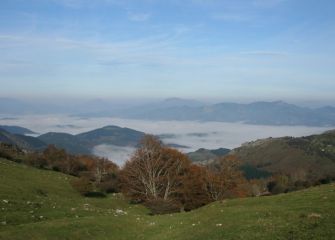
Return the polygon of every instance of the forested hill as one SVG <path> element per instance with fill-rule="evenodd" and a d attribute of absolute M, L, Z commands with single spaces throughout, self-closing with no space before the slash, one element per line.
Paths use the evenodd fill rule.
<path fill-rule="evenodd" d="M 107 126 L 90 131 L 75 135 L 64 133 L 58 133 L 50 132 L 42 135 L 37 138 L 48 144 L 53 144 L 58 147 L 64 149 L 70 153 L 77 154 L 83 154 L 92 153 L 92 149 L 96 146 L 102 144 L 108 144 L 118 146 L 129 146 L 134 147 L 138 144 L 140 140 L 145 134 L 145 133 L 128 128 L 123 128 L 116 126 Z"/>
<path fill-rule="evenodd" d="M 275 174 L 278 173 L 285 174 L 299 178 L 304 178 L 319 179 L 328 178 L 335 179 L 335 130 L 321 134 L 303 137 L 297 137 L 269 138 L 255 141 L 244 144 L 240 147 L 233 150 L 230 154 L 236 155 L 244 165 L 249 165 Z"/>
<path fill-rule="evenodd" d="M 22 149 L 31 150 L 41 150 L 47 147 L 48 143 L 63 149 L 72 154 L 92 154 L 92 149 L 96 146 L 102 144 L 109 144 L 117 146 L 127 146 L 136 147 L 140 140 L 145 134 L 145 133 L 128 128 L 123 128 L 116 126 L 107 126 L 90 131 L 75 135 L 57 132 L 51 132 L 34 137 L 23 135 L 24 134 L 33 132 L 27 129 L 16 126 L 6 127 L 6 130 L 0 128 L 0 142 L 16 145 Z M 16 134 L 16 132 L 21 132 L 21 134 Z"/>
<path fill-rule="evenodd" d="M 303 137 L 292 137 L 272 138 L 262 139 L 246 143 L 239 147 L 232 150 L 226 149 L 219 149 L 213 150 L 205 149 L 201 149 L 187 154 L 194 163 L 205 165 L 213 163 L 217 158 L 229 154 L 237 156 L 240 161 L 244 172 L 247 178 L 260 178 L 278 174 L 284 174 L 299 179 L 305 179 L 309 177 L 315 181 L 322 179 L 335 179 L 335 129 L 322 134 Z"/>

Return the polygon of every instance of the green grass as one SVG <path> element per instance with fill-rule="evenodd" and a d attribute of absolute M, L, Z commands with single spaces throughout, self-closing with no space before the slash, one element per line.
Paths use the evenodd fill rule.
<path fill-rule="evenodd" d="M 84 198 L 72 189 L 69 183 L 70 177 L 60 173 L 32 168 L 4 160 L 0 160 L 0 239 L 163 239 L 207 239 L 334 239 L 335 233 L 335 185 L 326 185 L 302 191 L 268 197 L 239 199 L 217 202 L 191 212 L 159 216 L 150 216 L 147 209 L 139 205 L 130 205 L 120 194 L 111 195 L 103 199 Z M 128 214 L 117 214 L 115 209 L 121 209 Z"/>

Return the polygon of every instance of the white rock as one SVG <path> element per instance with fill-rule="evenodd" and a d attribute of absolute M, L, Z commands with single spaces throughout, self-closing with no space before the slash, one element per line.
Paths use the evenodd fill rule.
<path fill-rule="evenodd" d="M 117 209 L 115 210 L 116 214 L 122 215 L 126 215 L 127 213 L 127 212 L 120 209 Z"/>
<path fill-rule="evenodd" d="M 118 214 L 123 214 L 124 212 L 124 211 L 120 209 L 116 209 L 115 213 L 116 212 Z"/>

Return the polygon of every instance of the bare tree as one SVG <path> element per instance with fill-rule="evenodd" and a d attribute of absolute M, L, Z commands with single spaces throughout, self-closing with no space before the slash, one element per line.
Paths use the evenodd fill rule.
<path fill-rule="evenodd" d="M 146 135 L 142 140 L 139 147 L 130 160 L 126 163 L 121 175 L 122 188 L 126 194 L 134 199 L 146 201 L 147 200 L 154 200 L 159 199 L 168 200 L 171 195 L 176 191 L 180 175 L 183 169 L 189 162 L 188 158 L 183 154 L 176 150 L 163 146 L 159 139 L 151 135 Z"/>

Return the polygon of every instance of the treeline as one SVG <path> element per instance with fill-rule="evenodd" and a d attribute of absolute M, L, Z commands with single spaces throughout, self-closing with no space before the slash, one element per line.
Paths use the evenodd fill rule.
<path fill-rule="evenodd" d="M 54 145 L 49 145 L 43 152 L 30 152 L 24 151 L 13 145 L 4 143 L 0 143 L 0 157 L 2 157 L 16 162 L 43 169 L 57 171 L 77 177 L 71 181 L 72 186 L 83 195 L 88 196 L 103 196 L 107 193 L 114 192 L 119 192 L 118 173 L 120 168 L 115 164 L 107 159 L 89 155 L 74 155 L 68 154 L 65 150 L 56 148 Z"/>

